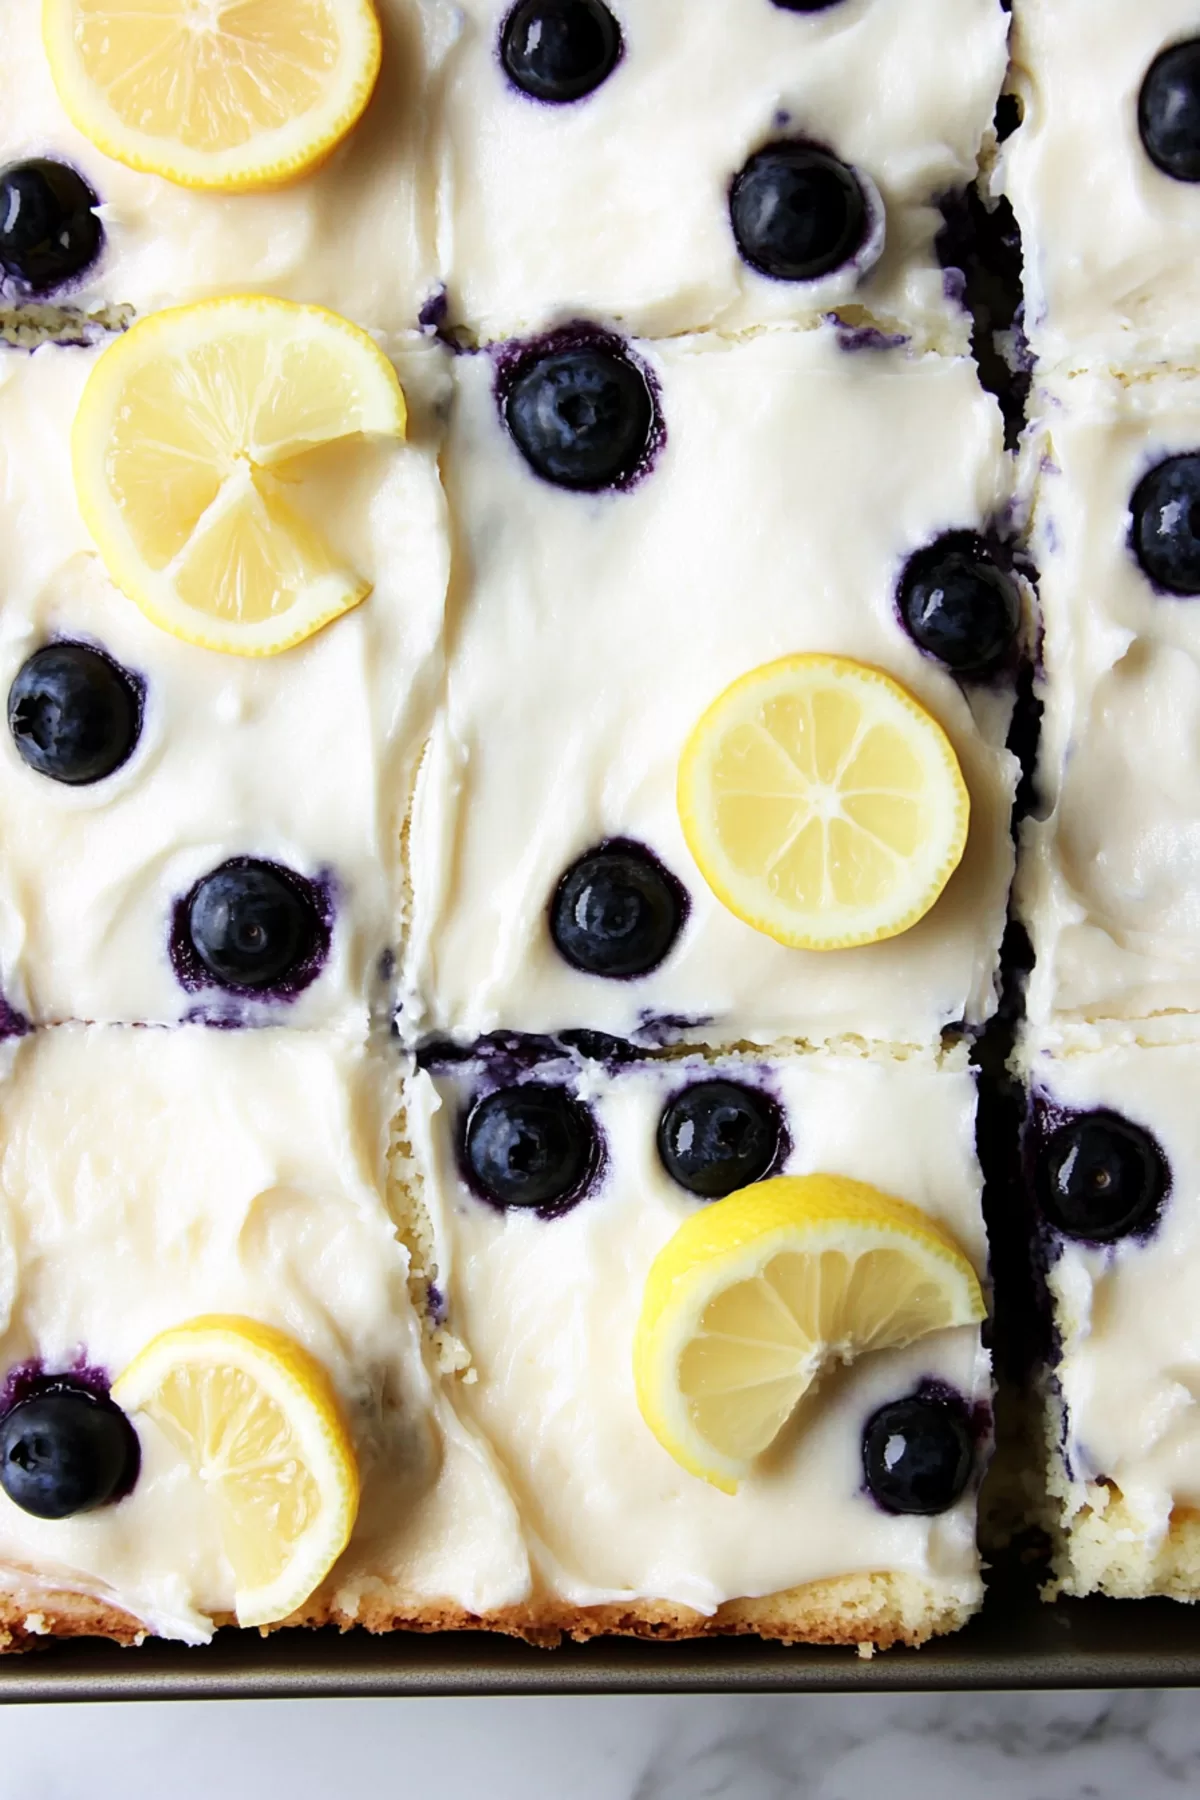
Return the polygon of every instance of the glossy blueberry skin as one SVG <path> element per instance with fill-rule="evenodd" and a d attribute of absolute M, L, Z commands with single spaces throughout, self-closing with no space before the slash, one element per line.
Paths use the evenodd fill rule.
<path fill-rule="evenodd" d="M 504 1207 L 532 1208 L 548 1217 L 565 1211 L 582 1196 L 599 1163 L 601 1150 L 590 1112 L 562 1086 L 526 1083 L 496 1090 L 473 1105 L 465 1124 L 461 1151 L 468 1178 L 485 1199 Z"/>
<path fill-rule="evenodd" d="M 765 276 L 788 282 L 810 281 L 827 274 L 848 262 L 862 246 L 870 223 L 865 195 L 853 171 L 827 151 L 803 142 L 784 140 L 769 144 L 751 156 L 735 178 L 730 191 L 730 217 L 741 258 Z"/>
<path fill-rule="evenodd" d="M 1141 141 L 1151 161 L 1165 174 L 1182 182 L 1200 182 L 1200 39 L 1194 39 L 1168 47 L 1152 62 L 1141 87 L 1138 104 L 1138 124 Z"/>
<path fill-rule="evenodd" d="M 581 341 L 536 352 L 524 359 L 509 380 L 503 403 L 504 420 L 519 450 L 536 473 L 550 483 L 575 491 L 597 492 L 627 485 L 645 461 L 654 435 L 656 408 L 642 370 L 613 342 Z"/>
<path fill-rule="evenodd" d="M 96 194 L 73 168 L 48 159 L 35 159 L 11 165 L 0 172 L 0 268 L 29 294 L 44 294 L 79 276 L 98 256 L 103 240 L 103 229 L 93 209 L 99 204 Z"/>
<path fill-rule="evenodd" d="M 321 932 L 321 922 L 304 885 L 280 867 L 248 860 L 223 866 L 203 879 L 192 893 L 187 911 L 188 937 L 198 959 L 217 985 L 237 990 L 276 988 L 312 957 Z"/>
<path fill-rule="evenodd" d="M 841 2 L 838 0 L 771 0 L 772 4 L 780 9 L 801 13 L 815 13 L 830 9 Z"/>
<path fill-rule="evenodd" d="M 970 532 L 947 533 L 917 552 L 905 566 L 897 595 L 902 622 L 916 645 L 957 674 L 981 675 L 995 668 L 1011 651 L 1020 623 L 1020 595 L 1012 577 L 998 567 L 983 541 Z"/>
<path fill-rule="evenodd" d="M 1077 1116 L 1053 1131 L 1039 1148 L 1035 1170 L 1036 1197 L 1044 1217 L 1065 1236 L 1085 1241 L 1110 1242 L 1151 1228 L 1158 1217 L 1169 1185 L 1168 1165 L 1160 1147 L 1147 1131 L 1116 1113 L 1102 1109 Z"/>
<path fill-rule="evenodd" d="M 1186 597 L 1200 594 L 1200 451 L 1168 457 L 1149 471 L 1138 484 L 1131 501 L 1131 540 L 1134 553 L 1143 570 L 1156 585 L 1170 593 Z"/>
<path fill-rule="evenodd" d="M 0 1420 L 0 1484 L 11 1501 L 24 1511 L 44 1519 L 60 1519 L 95 1510 L 127 1491 L 138 1456 L 137 1438 L 129 1421 L 112 1403 L 81 1387 L 62 1386 L 21 1401 Z"/>
<path fill-rule="evenodd" d="M 552 104 L 574 103 L 591 93 L 607 79 L 621 57 L 622 39 L 617 21 L 602 0 L 522 0 L 508 16 L 501 30 L 500 61 L 515 88 L 535 99 Z"/>
<path fill-rule="evenodd" d="M 562 958 L 582 972 L 612 979 L 630 979 L 646 974 L 661 964 L 678 936 L 686 909 L 686 896 L 678 883 L 649 851 L 634 843 L 612 842 L 590 851 L 563 873 L 551 901 L 549 919 L 551 936 Z"/>
<path fill-rule="evenodd" d="M 961 1496 L 970 1480 L 974 1462 L 974 1445 L 966 1410 L 951 1400 L 918 1394 L 885 1404 L 868 1419 L 862 1437 L 862 1464 L 866 1487 L 879 1506 L 889 1514 L 934 1516 L 949 1510 Z"/>
<path fill-rule="evenodd" d="M 783 1120 L 777 1103 L 760 1090 L 721 1078 L 694 1084 L 672 1098 L 660 1116 L 656 1139 L 659 1156 L 670 1177 L 686 1190 L 707 1199 L 721 1198 L 763 1178 L 777 1162 L 783 1139 Z"/>
<path fill-rule="evenodd" d="M 105 779 L 126 762 L 136 746 L 141 726 L 143 684 L 104 653 L 80 643 L 60 642 L 41 647 L 25 661 L 11 685 L 8 698 L 8 724 L 16 749 L 27 765 L 37 773 L 65 785 L 83 786 Z"/>

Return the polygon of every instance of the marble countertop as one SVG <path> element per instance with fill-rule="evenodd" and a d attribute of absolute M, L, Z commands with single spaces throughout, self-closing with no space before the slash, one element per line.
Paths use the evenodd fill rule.
<path fill-rule="evenodd" d="M 914 1696 L 480 1699 L 122 1704 L 5 1708 L 1 1795 L 38 1800 L 251 1800 L 389 1800 L 417 1793 L 443 1800 L 888 1800 L 1160 1800 L 1183 1800 L 1200 1792 L 1200 1709 L 1191 1693 L 1124 1693 Z"/>

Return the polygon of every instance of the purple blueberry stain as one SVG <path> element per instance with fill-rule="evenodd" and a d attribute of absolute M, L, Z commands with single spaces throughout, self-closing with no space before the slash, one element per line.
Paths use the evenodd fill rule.
<path fill-rule="evenodd" d="M 175 977 L 186 994 L 221 993 L 234 1001 L 292 1003 L 317 979 L 329 958 L 335 914 L 335 878 L 329 869 L 310 879 L 281 864 L 238 856 L 209 872 L 172 906 L 168 950 Z M 207 1000 L 191 1012 L 198 1022 L 233 1026 L 250 1020 L 227 1000 Z"/>
<path fill-rule="evenodd" d="M 837 311 L 822 314 L 823 321 L 835 330 L 839 349 L 847 353 L 892 351 L 904 348 L 911 340 L 906 334 L 886 332 L 874 326 L 853 324 L 843 320 Z"/>
<path fill-rule="evenodd" d="M 140 1472 L 141 1452 L 137 1434 L 111 1398 L 111 1377 L 106 1369 L 89 1361 L 86 1352 L 80 1348 L 66 1368 L 50 1370 L 42 1358 L 30 1358 L 9 1369 L 0 1388 L 0 1423 L 17 1408 L 28 1402 L 56 1395 L 86 1395 L 100 1409 L 115 1416 L 126 1428 L 124 1440 L 126 1448 L 124 1468 L 109 1497 L 114 1503 L 127 1496 L 135 1486 Z"/>
<path fill-rule="evenodd" d="M 550 485 L 581 494 L 627 494 L 652 472 L 667 440 L 659 385 L 652 370 L 625 339 L 588 321 L 575 321 L 534 339 L 508 342 L 489 351 L 494 363 L 494 391 L 501 420 L 529 469 Z"/>

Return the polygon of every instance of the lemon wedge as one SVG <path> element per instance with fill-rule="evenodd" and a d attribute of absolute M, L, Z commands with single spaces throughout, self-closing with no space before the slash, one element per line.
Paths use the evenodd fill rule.
<path fill-rule="evenodd" d="M 276 654 L 308 637 L 370 593 L 369 579 L 343 566 L 310 520 L 313 498 L 300 484 L 320 480 L 302 460 L 312 451 L 358 437 L 403 438 L 406 422 L 405 399 L 392 365 L 368 335 L 326 309 L 261 297 L 230 297 L 148 315 L 99 356 L 82 393 L 72 432 L 73 470 L 80 511 L 113 580 L 155 623 L 179 638 L 204 647 L 250 656 Z"/>
<path fill-rule="evenodd" d="M 295 179 L 324 159 L 351 129 L 369 101 L 381 62 L 381 33 L 371 0 L 43 0 L 43 40 L 58 96 L 73 124 L 103 153 L 127 165 L 189 187 L 230 190 L 272 187 Z"/>
<path fill-rule="evenodd" d="M 262 1626 L 284 1619 L 302 1605 L 328 1573 L 350 1537 L 358 1508 L 359 1476 L 347 1431 L 328 1375 L 304 1348 L 280 1331 L 247 1318 L 211 1314 L 161 1333 L 140 1353 L 113 1386 L 113 1398 L 126 1413 L 145 1413 L 188 1459 L 211 1496 L 236 1585 L 236 1614 L 241 1625 Z"/>
<path fill-rule="evenodd" d="M 766 1179 L 692 1213 L 660 1252 L 649 1271 L 634 1346 L 634 1380 L 642 1417 L 661 1444 L 685 1469 L 730 1494 L 776 1437 L 824 1367 L 868 1352 L 900 1348 L 935 1331 L 978 1323 L 986 1312 L 975 1270 L 953 1240 L 917 1208 L 861 1182 L 820 1174 Z"/>
<path fill-rule="evenodd" d="M 733 683 L 710 705 L 689 736 L 679 765 L 677 799 L 684 836 L 703 877 L 723 904 L 743 921 L 787 946 L 824 950 L 871 944 L 907 930 L 932 908 L 962 857 L 967 834 L 970 799 L 953 749 L 941 726 L 893 679 L 873 668 L 842 657 L 814 653 L 794 655 L 755 669 Z"/>

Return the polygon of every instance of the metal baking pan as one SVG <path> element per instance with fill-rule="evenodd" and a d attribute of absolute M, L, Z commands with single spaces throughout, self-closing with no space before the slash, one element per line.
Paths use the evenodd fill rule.
<path fill-rule="evenodd" d="M 1200 1609 L 1166 1600 L 1126 1602 L 1098 1599 L 1041 1605 L 1027 1571 L 996 1569 L 985 1610 L 964 1632 L 913 1651 L 897 1649 L 862 1660 L 853 1650 L 782 1646 L 731 1637 L 666 1645 L 610 1638 L 546 1652 L 491 1633 L 390 1634 L 284 1631 L 267 1638 L 225 1630 L 203 1649 L 155 1641 L 132 1650 L 92 1640 L 50 1643 L 44 1649 L 0 1659 L 0 1701 L 486 1695 L 689 1692 L 839 1692 L 1200 1686 Z"/>

